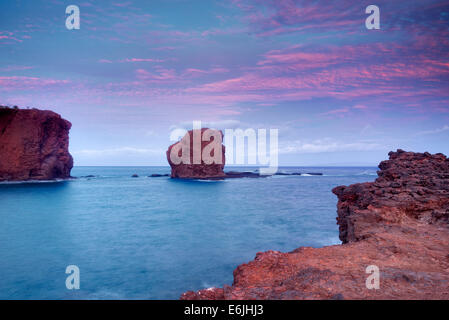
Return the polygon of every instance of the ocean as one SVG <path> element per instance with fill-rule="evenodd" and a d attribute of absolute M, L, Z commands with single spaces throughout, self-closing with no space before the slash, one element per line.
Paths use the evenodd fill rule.
<path fill-rule="evenodd" d="M 220 181 L 181 181 L 163 177 L 152 178 L 147 175 L 170 173 L 170 167 L 74 167 L 71 175 L 78 178 L 68 181 L 28 183 L 0 183 L 0 299 L 177 299 L 186 291 L 233 284 L 233 271 L 238 265 L 252 260 L 257 252 L 269 250 L 290 251 L 301 246 L 321 247 L 340 243 L 336 221 L 336 196 L 331 193 L 332 187 L 375 180 L 377 167 L 291 167 L 279 168 L 284 172 L 322 172 L 323 176 L 276 176 L 265 178 L 245 178 Z M 68 290 L 65 283 L 68 276 L 65 272 L 68 265 L 77 265 L 80 271 L 80 290 Z M 244 171 L 249 168 L 226 168 Z"/>

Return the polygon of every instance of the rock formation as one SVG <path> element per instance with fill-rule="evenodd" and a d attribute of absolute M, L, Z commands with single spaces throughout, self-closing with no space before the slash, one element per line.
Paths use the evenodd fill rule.
<path fill-rule="evenodd" d="M 226 176 L 223 170 L 225 163 L 225 148 L 222 144 L 223 138 L 223 134 L 221 131 L 205 128 L 188 131 L 184 137 L 178 142 L 170 146 L 166 153 L 168 161 L 171 167 L 171 178 L 198 179 L 207 179 L 222 178 Z M 206 163 L 203 155 L 210 150 L 209 156 L 214 157 L 219 160 L 210 164 Z M 175 148 L 173 154 L 178 156 L 180 159 L 183 155 L 185 161 L 180 162 L 182 163 L 174 163 L 172 160 L 172 149 Z M 221 146 L 221 155 L 215 155 L 216 148 L 209 149 L 213 146 L 211 145 Z M 194 154 L 196 151 L 201 156 L 200 163 L 195 163 L 194 158 Z M 190 152 L 188 154 L 182 154 L 182 150 Z M 205 137 L 205 132 L 211 135 L 211 137 Z M 198 142 L 198 148 L 194 147 L 195 142 Z M 183 149 L 181 148 L 187 146 L 188 147 Z M 219 141 L 215 141 L 216 137 Z"/>
<path fill-rule="evenodd" d="M 390 160 L 380 162 L 377 180 L 373 182 L 336 187 L 332 190 L 338 197 L 338 222 L 340 238 L 344 244 L 319 248 L 301 247 L 289 253 L 270 251 L 257 254 L 255 260 L 237 267 L 234 273 L 234 283 L 230 286 L 183 293 L 180 299 L 449 299 L 449 159 L 442 154 L 415 153 L 398 150 L 389 154 Z M 366 282 L 371 273 L 367 273 L 367 266 L 376 266 L 379 270 L 379 289 L 368 289 Z"/>
<path fill-rule="evenodd" d="M 13 109 L 2 107 L 0 110 L 0 181 L 50 180 L 60 178 L 66 178 L 70 177 L 70 172 L 73 165 L 73 160 L 68 151 L 69 139 L 68 134 L 71 127 L 71 123 L 52 111 L 45 111 L 34 109 Z"/>
<path fill-rule="evenodd" d="M 168 174 L 152 174 L 147 177 L 167 177 L 171 175 Z"/>

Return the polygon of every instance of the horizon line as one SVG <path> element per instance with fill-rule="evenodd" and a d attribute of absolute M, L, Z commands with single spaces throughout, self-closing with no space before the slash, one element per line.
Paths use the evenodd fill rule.
<path fill-rule="evenodd" d="M 378 167 L 378 165 L 285 165 L 283 166 L 277 166 L 280 168 L 293 167 L 291 168 L 298 167 L 332 167 L 336 168 L 347 167 Z M 74 165 L 73 168 L 78 167 L 166 167 L 170 168 L 170 166 L 168 165 Z M 236 165 L 231 165 L 226 167 L 234 167 L 239 168 L 243 167 L 252 168 L 259 168 L 262 166 L 248 166 L 244 165 L 240 166 Z"/>

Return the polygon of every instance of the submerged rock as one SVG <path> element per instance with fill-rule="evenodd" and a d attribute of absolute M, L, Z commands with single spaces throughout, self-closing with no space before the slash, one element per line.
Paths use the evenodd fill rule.
<path fill-rule="evenodd" d="M 324 173 L 313 172 L 309 172 L 305 174 L 316 176 L 322 176 L 323 174 Z"/>
<path fill-rule="evenodd" d="M 389 153 L 390 159 L 379 164 L 378 178 L 373 182 L 336 187 L 332 190 L 338 197 L 337 212 L 340 238 L 344 244 L 319 248 L 301 247 L 289 253 L 274 251 L 258 253 L 253 261 L 238 266 L 234 273 L 233 285 L 220 288 L 211 288 L 194 292 L 190 291 L 183 294 L 180 299 L 365 299 L 449 299 L 449 159 L 442 154 L 416 153 L 399 151 Z M 375 282 L 368 279 L 377 267 L 379 272 L 379 290 L 374 286 Z"/>
<path fill-rule="evenodd" d="M 254 178 L 267 177 L 267 175 L 260 175 L 259 173 L 253 172 L 242 172 L 230 171 L 225 173 L 225 178 Z"/>
<path fill-rule="evenodd" d="M 0 110 L 0 181 L 48 180 L 69 178 L 71 170 L 73 166 L 73 159 L 68 150 L 69 142 L 69 131 L 72 125 L 69 121 L 62 119 L 60 115 L 53 112 L 34 109 L 13 109 L 1 107 Z"/>
<path fill-rule="evenodd" d="M 167 177 L 171 175 L 168 174 L 151 174 L 151 175 L 147 177 Z"/>

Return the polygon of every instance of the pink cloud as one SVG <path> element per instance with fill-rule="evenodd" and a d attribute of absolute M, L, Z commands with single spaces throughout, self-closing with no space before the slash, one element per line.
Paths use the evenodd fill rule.
<path fill-rule="evenodd" d="M 23 40 L 19 39 L 16 38 L 8 35 L 0 35 L 0 40 L 12 40 L 18 42 L 23 42 Z"/>
<path fill-rule="evenodd" d="M 255 67 L 248 68 L 246 72 L 241 75 L 226 79 L 207 83 L 186 89 L 190 93 L 215 95 L 217 94 L 242 95 L 242 93 L 257 93 L 258 97 L 265 96 L 267 100 L 302 100 L 317 97 L 331 97 L 339 99 L 351 99 L 365 97 L 373 97 L 377 100 L 394 101 L 394 97 L 403 97 L 405 104 L 408 99 L 422 99 L 433 95 L 442 96 L 449 95 L 441 90 L 435 90 L 426 85 L 421 88 L 415 88 L 417 82 L 444 82 L 449 75 L 449 71 L 446 61 L 442 61 L 435 57 L 430 60 L 419 56 L 419 60 L 412 56 L 404 57 L 404 53 L 410 44 L 390 46 L 374 43 L 369 45 L 347 46 L 336 48 L 329 46 L 322 46 L 311 51 L 300 46 L 296 46 L 282 50 L 272 50 L 263 55 L 261 60 L 257 62 Z M 363 105 L 356 105 L 354 109 L 368 109 Z"/>
<path fill-rule="evenodd" d="M 142 58 L 127 58 L 123 60 L 120 61 L 123 62 L 156 62 L 161 63 L 159 62 L 164 62 L 165 60 L 160 59 Z"/>
<path fill-rule="evenodd" d="M 318 1 L 318 3 L 305 1 L 303 2 L 298 2 L 290 0 L 270 0 L 261 2 L 257 1 L 239 1 L 232 1 L 238 7 L 246 14 L 244 18 L 251 26 L 253 31 L 259 36 L 271 36 L 283 33 L 296 32 L 301 32 L 312 29 L 316 30 L 333 28 L 333 30 L 342 30 L 361 23 L 364 17 L 357 18 L 361 15 L 359 8 L 350 1 L 341 1 L 333 3 Z"/>
<path fill-rule="evenodd" d="M 155 82 L 172 82 L 182 80 L 176 74 L 175 70 L 158 67 L 157 69 L 157 73 L 152 73 L 144 69 L 136 69 L 136 71 L 135 71 L 137 79 L 146 81 Z"/>
<path fill-rule="evenodd" d="M 128 2 L 114 3 L 112 3 L 113 6 L 120 7 L 127 7 L 132 4 L 129 0 Z"/>
<path fill-rule="evenodd" d="M 0 69 L 0 70 L 5 72 L 14 71 L 29 70 L 34 68 L 35 67 L 27 66 L 22 66 L 12 65 Z"/>
<path fill-rule="evenodd" d="M 26 89 L 27 90 L 33 90 L 40 89 L 44 87 L 58 86 L 68 84 L 69 82 L 68 80 L 48 79 L 39 78 L 35 77 L 15 76 L 11 76 L 7 77 L 3 76 L 0 79 L 0 91 L 9 91 Z"/>
<path fill-rule="evenodd" d="M 346 108 L 334 109 L 327 112 L 320 114 L 323 115 L 331 115 L 340 114 L 349 113 L 350 110 L 347 106 Z"/>
<path fill-rule="evenodd" d="M 217 74 L 226 73 L 230 71 L 229 69 L 220 67 L 213 67 L 215 68 L 207 69 L 188 68 L 184 71 L 184 75 L 196 75 L 213 74 Z"/>
<path fill-rule="evenodd" d="M 126 63 L 145 62 L 150 62 L 159 63 L 167 61 L 168 60 L 162 59 L 144 58 L 127 58 L 116 61 L 119 63 Z M 114 61 L 107 59 L 101 59 L 97 62 L 102 63 L 114 63 Z"/>

